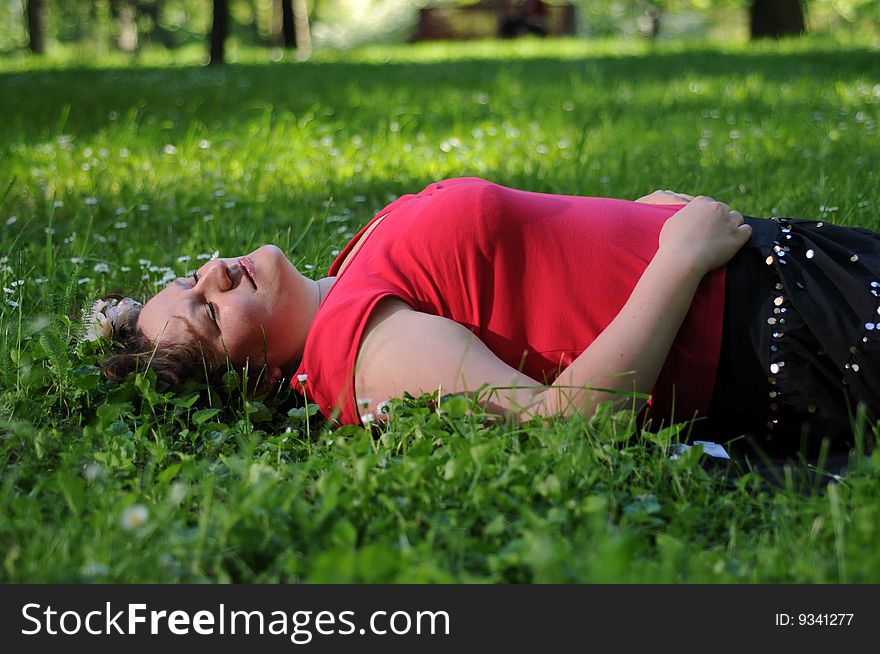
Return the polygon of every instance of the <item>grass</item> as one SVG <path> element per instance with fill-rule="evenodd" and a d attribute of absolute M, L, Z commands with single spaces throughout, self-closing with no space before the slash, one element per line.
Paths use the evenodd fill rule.
<path fill-rule="evenodd" d="M 394 197 L 448 176 L 476 175 L 529 190 L 633 198 L 659 188 L 712 195 L 751 215 L 791 215 L 880 229 L 880 63 L 872 48 L 811 41 L 754 46 L 669 43 L 662 46 L 562 41 L 369 49 L 302 62 L 262 63 L 257 58 L 216 70 L 190 65 L 0 62 L 0 278 L 0 581 L 319 582 L 876 582 L 880 581 L 880 451 L 853 453 L 850 474 L 827 485 L 790 467 L 774 485 L 753 472 L 729 476 L 706 465 L 696 449 L 676 460 L 665 454 L 683 435 L 681 425 L 658 434 L 639 433 L 626 413 L 515 428 L 496 424 L 461 398 L 396 400 L 391 427 L 374 434 L 352 427 L 330 430 L 285 392 L 248 401 L 236 387 L 169 391 L 144 374 L 118 386 L 98 379 L 100 352 L 90 344 L 74 346 L 81 306 L 103 292 L 120 291 L 146 298 L 172 273 L 183 273 L 216 250 L 234 255 L 271 241 L 285 249 L 297 266 L 318 278 L 357 228 Z M 859 432 L 868 444 L 876 443 L 880 430 L 868 424 Z"/>

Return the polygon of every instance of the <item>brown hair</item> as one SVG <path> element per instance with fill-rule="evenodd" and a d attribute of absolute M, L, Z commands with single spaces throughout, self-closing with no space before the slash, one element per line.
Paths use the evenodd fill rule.
<path fill-rule="evenodd" d="M 196 344 L 154 344 L 137 325 L 139 315 L 142 307 L 137 306 L 120 315 L 112 327 L 113 334 L 111 343 L 112 353 L 100 366 L 105 378 L 122 383 L 130 373 L 149 368 L 154 371 L 159 379 L 173 386 L 178 386 L 190 379 L 204 379 L 210 384 L 220 383 L 223 374 L 228 370 L 225 359 L 219 359 Z M 112 294 L 102 298 L 121 300 L 123 296 Z"/>

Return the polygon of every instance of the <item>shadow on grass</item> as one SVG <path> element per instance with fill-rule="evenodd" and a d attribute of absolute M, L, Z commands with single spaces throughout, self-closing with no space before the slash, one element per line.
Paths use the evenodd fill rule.
<path fill-rule="evenodd" d="M 432 111 L 429 119 L 440 126 L 480 118 L 480 106 L 466 107 L 443 98 L 462 93 L 492 92 L 495 109 L 515 116 L 522 108 L 506 103 L 519 95 L 519 88 L 528 89 L 529 102 L 541 106 L 542 100 L 593 87 L 603 91 L 590 100 L 598 104 L 618 102 L 608 90 L 631 84 L 636 87 L 693 78 L 708 82 L 712 79 L 750 75 L 775 87 L 809 78 L 812 85 L 851 81 L 863 77 L 872 84 L 880 72 L 877 54 L 866 47 L 843 50 L 787 53 L 723 53 L 708 49 L 638 55 L 584 57 L 478 58 L 439 62 L 318 62 L 262 64 L 235 64 L 219 69 L 197 66 L 166 68 L 80 68 L 0 73 L 0 89 L 6 101 L 0 132 L 8 142 L 38 142 L 65 132 L 86 137 L 109 126 L 108 113 L 133 116 L 134 121 L 165 121 L 182 131 L 195 121 L 213 128 L 236 124 L 256 110 L 301 113 L 318 106 L 331 109 L 336 120 L 373 123 L 413 107 Z M 786 105 L 807 100 L 816 111 L 828 108 L 822 98 L 765 98 L 758 93 L 748 99 L 755 111 L 785 111 Z M 627 110 L 639 109 L 637 99 L 624 104 Z M 694 97 L 705 103 L 706 95 Z M 718 101 L 726 101 L 721 90 Z"/>

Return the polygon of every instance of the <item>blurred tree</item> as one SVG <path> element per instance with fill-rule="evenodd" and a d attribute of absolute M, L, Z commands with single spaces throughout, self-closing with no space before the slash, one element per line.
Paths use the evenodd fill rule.
<path fill-rule="evenodd" d="M 804 17 L 804 10 L 801 0 L 753 0 L 750 7 L 750 30 L 752 39 L 769 37 L 776 38 L 789 35 L 797 35 L 805 33 L 806 29 Z"/>
<path fill-rule="evenodd" d="M 46 7 L 44 0 L 26 0 L 26 11 L 30 50 L 35 54 L 44 54 L 45 50 Z"/>
<path fill-rule="evenodd" d="M 123 52 L 132 53 L 136 52 L 138 48 L 138 32 L 136 20 L 137 16 L 137 6 L 130 0 L 109 0 L 115 46 Z"/>
<path fill-rule="evenodd" d="M 301 56 L 306 57 L 310 55 L 311 51 L 311 41 L 309 17 L 307 0 L 292 0 L 292 5 L 294 21 L 295 40 L 296 46 L 300 52 Z"/>
<path fill-rule="evenodd" d="M 297 44 L 295 25 L 295 17 L 293 4 L 292 0 L 279 0 L 281 7 L 281 45 L 286 48 L 296 48 Z"/>
<path fill-rule="evenodd" d="M 210 39 L 209 64 L 214 65 L 220 65 L 224 63 L 225 47 L 225 42 L 229 29 L 229 7 L 228 0 L 213 0 L 213 15 Z"/>

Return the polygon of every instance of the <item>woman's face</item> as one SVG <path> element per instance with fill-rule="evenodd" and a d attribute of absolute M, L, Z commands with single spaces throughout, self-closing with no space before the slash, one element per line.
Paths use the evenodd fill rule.
<path fill-rule="evenodd" d="M 150 340 L 162 344 L 200 342 L 204 351 L 222 359 L 225 351 L 234 365 L 241 366 L 249 359 L 251 366 L 285 367 L 300 355 L 303 343 L 299 342 L 291 325 L 297 314 L 297 305 L 305 301 L 302 277 L 278 247 L 265 245 L 246 256 L 211 260 L 200 267 L 194 277 L 178 278 L 146 303 L 139 316 L 138 325 Z"/>

